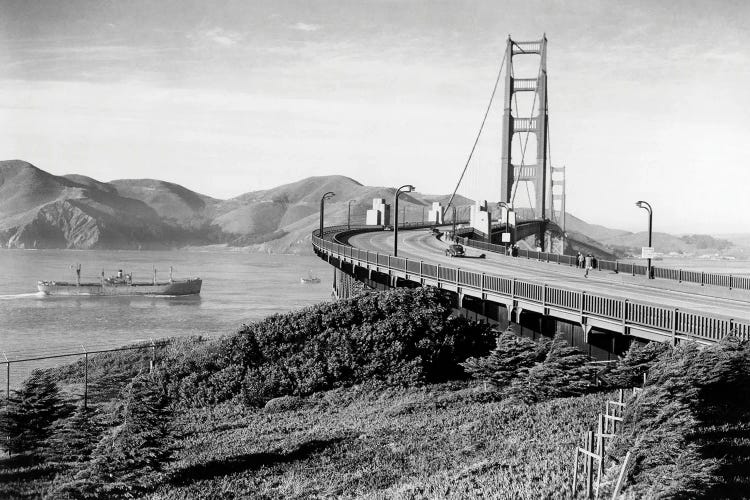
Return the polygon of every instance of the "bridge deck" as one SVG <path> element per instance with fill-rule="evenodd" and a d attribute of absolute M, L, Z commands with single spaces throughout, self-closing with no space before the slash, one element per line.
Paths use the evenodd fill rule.
<path fill-rule="evenodd" d="M 716 287 L 682 283 L 666 280 L 653 280 L 605 271 L 591 271 L 588 278 L 584 278 L 584 271 L 577 268 L 488 253 L 485 260 L 475 258 L 482 252 L 466 247 L 468 258 L 456 259 L 443 255 L 447 244 L 437 239 L 428 231 L 422 230 L 403 231 L 399 233 L 399 256 L 447 266 L 458 267 L 464 270 L 505 276 L 565 287 L 570 289 L 612 296 L 625 299 L 655 303 L 665 307 L 694 310 L 750 321 L 750 293 L 738 290 L 728 290 Z M 349 241 L 354 247 L 386 254 L 393 251 L 393 232 L 372 232 L 353 236 Z"/>

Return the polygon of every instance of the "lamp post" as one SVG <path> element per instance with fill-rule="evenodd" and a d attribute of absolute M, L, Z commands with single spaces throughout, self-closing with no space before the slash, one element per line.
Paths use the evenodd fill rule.
<path fill-rule="evenodd" d="M 335 192 L 327 192 L 321 197 L 320 204 L 320 208 L 319 235 L 321 239 L 323 238 L 324 218 L 324 203 L 326 199 L 330 199 L 331 197 L 335 196 Z"/>
<path fill-rule="evenodd" d="M 347 221 L 347 229 L 350 230 L 351 228 L 350 220 L 351 216 L 351 203 L 357 201 L 355 200 L 349 200 L 348 202 Z"/>
<path fill-rule="evenodd" d="M 640 201 L 636 202 L 636 206 L 644 209 L 648 211 L 649 218 L 648 221 L 648 247 L 652 247 L 652 214 L 653 214 L 651 205 L 647 201 Z M 653 279 L 652 270 L 652 260 L 650 256 L 647 260 L 647 273 L 648 279 Z"/>
<path fill-rule="evenodd" d="M 394 257 L 397 256 L 398 236 L 398 201 L 399 197 L 402 192 L 413 192 L 415 189 L 413 185 L 405 185 L 398 188 L 395 195 L 395 199 L 394 203 L 395 207 L 394 216 L 395 221 L 394 226 Z"/>

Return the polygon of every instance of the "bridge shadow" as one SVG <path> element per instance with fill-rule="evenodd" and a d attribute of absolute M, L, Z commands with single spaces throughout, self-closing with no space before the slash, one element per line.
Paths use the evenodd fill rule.
<path fill-rule="evenodd" d="M 177 471 L 172 477 L 170 482 L 177 486 L 187 485 L 202 480 L 211 479 L 236 473 L 256 470 L 262 467 L 266 467 L 288 463 L 304 459 L 321 452 L 330 447 L 350 438 L 346 436 L 323 440 L 313 440 L 303 443 L 296 448 L 286 453 L 266 452 L 244 454 L 227 457 L 189 466 Z"/>

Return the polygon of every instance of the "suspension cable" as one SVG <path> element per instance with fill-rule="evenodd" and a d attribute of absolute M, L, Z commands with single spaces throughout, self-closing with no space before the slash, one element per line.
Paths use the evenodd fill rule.
<path fill-rule="evenodd" d="M 459 188 L 475 151 L 488 116 L 501 78 L 503 69 L 506 61 L 507 51 L 504 51 L 504 54 L 501 63 L 491 95 L 478 132 L 463 169 L 456 186 L 443 212 L 443 217 L 444 217 L 451 205 Z"/>

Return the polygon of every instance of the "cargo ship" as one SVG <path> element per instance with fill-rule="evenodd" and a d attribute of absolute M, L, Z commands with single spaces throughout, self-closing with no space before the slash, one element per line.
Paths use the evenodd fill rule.
<path fill-rule="evenodd" d="M 195 295 L 200 293 L 202 282 L 201 278 L 193 278 L 178 280 L 172 279 L 172 271 L 170 267 L 170 281 L 157 282 L 155 269 L 152 281 L 137 282 L 132 280 L 132 274 L 124 274 L 120 269 L 116 275 L 105 279 L 103 271 L 99 282 L 81 282 L 80 276 L 81 268 L 79 264 L 76 268 L 76 282 L 56 281 L 38 281 L 37 289 L 46 295 L 90 295 L 119 296 L 142 295 L 155 295 L 172 296 Z"/>

